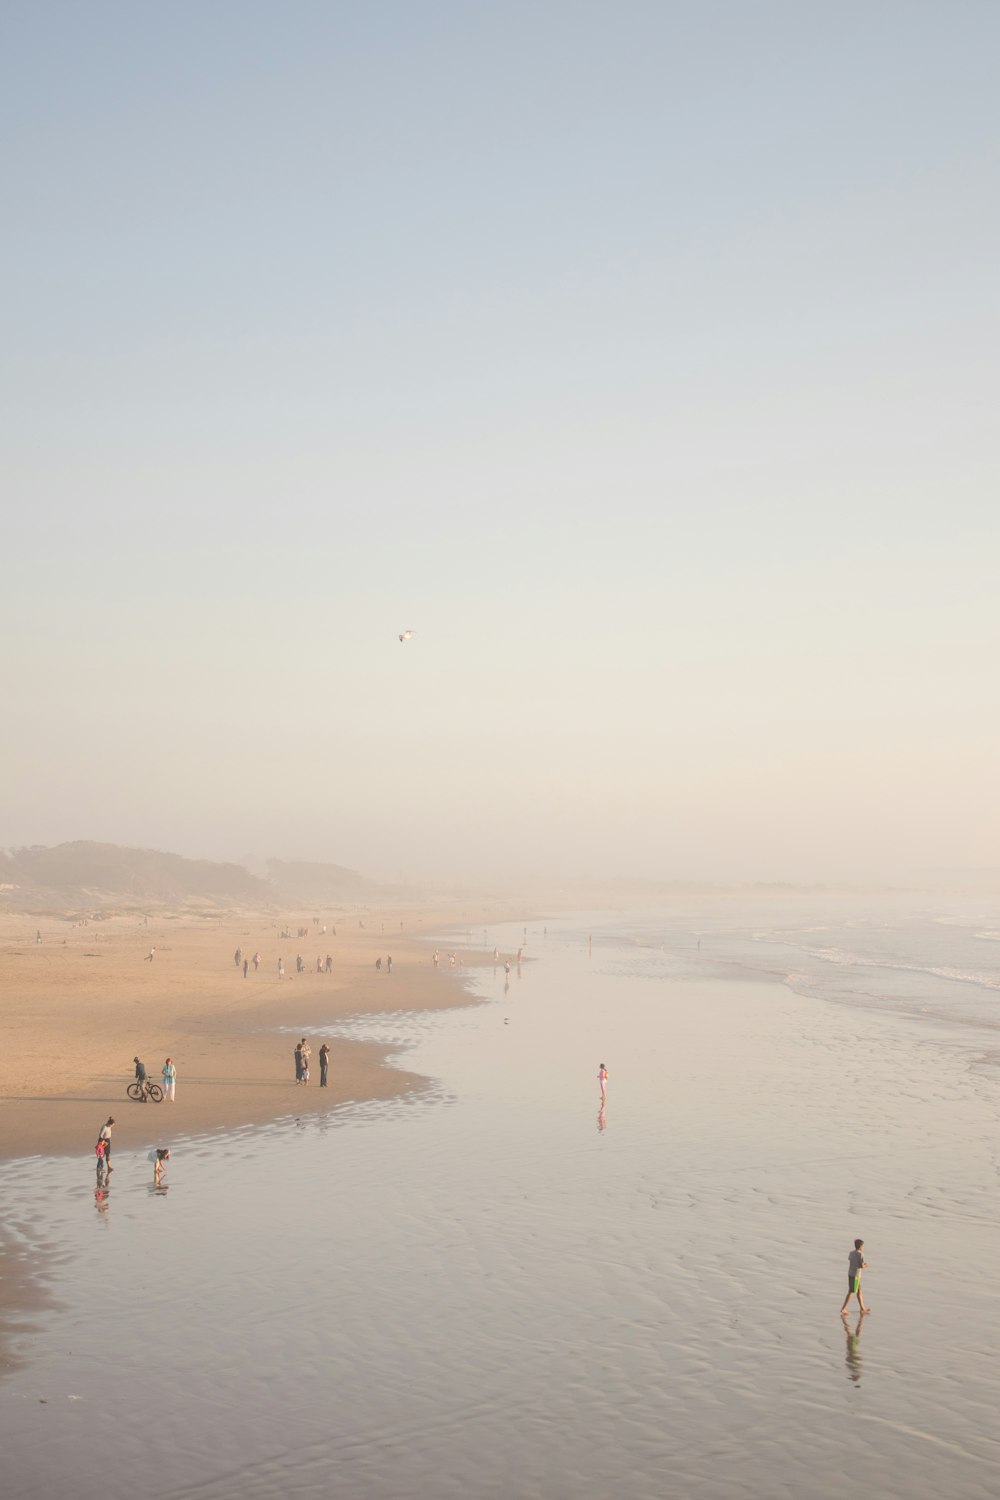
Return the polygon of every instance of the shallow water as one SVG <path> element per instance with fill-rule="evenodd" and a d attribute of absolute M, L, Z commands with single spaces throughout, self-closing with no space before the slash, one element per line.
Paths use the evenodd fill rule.
<path fill-rule="evenodd" d="M 522 977 L 476 973 L 485 1004 L 459 1012 L 351 1023 L 334 1030 L 397 1042 L 407 1066 L 439 1079 L 420 1098 L 175 1147 L 165 1192 L 156 1193 L 146 1158 L 119 1153 L 108 1198 L 95 1205 L 91 1162 L 18 1162 L 0 1169 L 0 1202 L 7 1222 L 57 1250 L 46 1261 L 58 1309 L 43 1317 L 24 1366 L 0 1384 L 0 1427 L 6 1494 L 28 1497 L 120 1494 L 138 1476 L 149 1496 L 486 1497 L 839 1496 L 847 1486 L 883 1496 L 997 1495 L 1000 1279 L 997 1272 L 998 1092 L 994 1076 L 975 1069 L 975 1037 L 905 1016 L 828 1005 L 772 982 L 665 976 L 658 944 L 604 930 L 589 959 L 582 924 L 530 928 Z M 866 1238 L 868 1320 L 838 1318 L 853 1236 Z M 611 1072 L 606 1117 L 599 1120 L 596 1070 L 603 1059 Z M 489 930 L 504 952 L 519 944 L 521 927 Z"/>

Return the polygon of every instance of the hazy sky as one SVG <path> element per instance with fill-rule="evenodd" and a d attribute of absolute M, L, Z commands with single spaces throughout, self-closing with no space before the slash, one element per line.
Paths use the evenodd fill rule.
<path fill-rule="evenodd" d="M 373 873 L 786 878 L 877 877 L 998 861 L 998 207 L 1000 6 L 966 0 L 397 2 L 8 3 L 0 9 L 4 458 L 0 846 L 93 837 L 215 857 L 274 854 L 335 860 Z"/>

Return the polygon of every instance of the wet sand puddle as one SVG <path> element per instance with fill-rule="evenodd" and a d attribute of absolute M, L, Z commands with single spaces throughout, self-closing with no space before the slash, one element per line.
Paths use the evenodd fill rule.
<path fill-rule="evenodd" d="M 588 955 L 578 929 L 546 938 L 531 930 L 524 976 L 468 972 L 486 1003 L 464 1011 L 344 1025 L 331 1038 L 362 1033 L 399 1045 L 407 1066 L 437 1079 L 421 1097 L 228 1137 L 177 1143 L 160 1193 L 145 1157 L 118 1158 L 108 1198 L 97 1201 L 87 1160 L 16 1163 L 0 1170 L 5 1221 L 60 1249 L 49 1276 L 59 1307 L 41 1317 L 25 1363 L 0 1382 L 0 1432 L 9 1495 L 116 1495 L 137 1482 L 149 1496 L 510 1497 L 831 1496 L 862 1486 L 875 1496 L 996 1496 L 999 1444 L 994 1432 L 1000 1380 L 994 1357 L 1000 1300 L 993 1207 L 998 1184 L 996 1083 L 970 1066 L 969 1038 L 896 1017 L 844 1010 L 766 983 L 645 979 L 636 955 Z M 868 1320 L 838 1318 L 853 1236 L 866 1238 Z M 598 1062 L 611 1070 L 607 1112 L 598 1116 Z M 496 934 L 508 952 L 520 928 Z"/>

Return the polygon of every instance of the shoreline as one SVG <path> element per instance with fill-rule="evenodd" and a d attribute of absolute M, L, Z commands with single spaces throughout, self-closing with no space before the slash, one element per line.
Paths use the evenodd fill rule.
<path fill-rule="evenodd" d="M 427 1086 L 430 1080 L 388 1062 L 392 1049 L 379 1043 L 333 1038 L 328 1088 L 318 1087 L 318 1040 L 348 1018 L 455 1008 L 474 1003 L 460 967 L 434 966 L 429 940 L 433 934 L 471 930 L 465 910 L 392 910 L 332 914 L 309 924 L 309 936 L 280 937 L 306 925 L 301 917 L 245 912 L 218 919 L 163 912 L 140 919 L 133 914 L 85 923 L 47 920 L 36 943 L 37 920 L 29 915 L 0 917 L 0 982 L 8 999 L 0 1020 L 0 1161 L 47 1156 L 89 1156 L 97 1131 L 110 1114 L 116 1121 L 114 1146 L 121 1151 L 147 1146 L 151 1129 L 167 1143 L 173 1138 L 236 1129 L 407 1094 Z M 178 1068 L 176 1103 L 138 1104 L 126 1098 L 135 1054 L 143 1058 L 151 1081 L 159 1082 L 164 1057 L 170 1055 Z M 295 1030 L 313 1041 L 313 1079 L 308 1087 L 296 1086 L 292 1062 Z M 234 965 L 235 949 L 263 955 L 259 972 Z M 476 927 L 510 920 L 505 914 L 477 914 Z M 333 972 L 316 972 L 316 962 L 331 954 Z M 489 956 L 476 950 L 462 955 L 472 965 Z M 302 954 L 306 970 L 296 973 L 296 953 Z M 284 958 L 284 978 L 277 976 L 277 956 Z M 68 1080 L 64 1088 L 52 1087 L 51 1079 Z"/>

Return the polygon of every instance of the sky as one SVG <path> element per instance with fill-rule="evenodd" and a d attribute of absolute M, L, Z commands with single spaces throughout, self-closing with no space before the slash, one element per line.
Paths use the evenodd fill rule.
<path fill-rule="evenodd" d="M 94 838 L 214 858 L 318 858 L 404 879 L 897 880 L 998 863 L 997 540 L 1000 10 L 988 0 L 812 3 L 808 0 L 558 0 L 125 4 L 40 1 L 0 7 L 3 512 L 0 847 Z"/>

